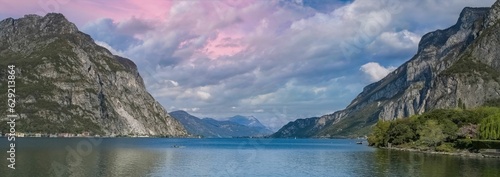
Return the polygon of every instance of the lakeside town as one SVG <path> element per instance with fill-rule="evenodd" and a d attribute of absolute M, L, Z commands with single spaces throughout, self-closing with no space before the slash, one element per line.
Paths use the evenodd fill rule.
<path fill-rule="evenodd" d="M 100 137 L 104 138 L 121 137 L 151 137 L 148 135 L 113 135 L 115 134 L 103 136 L 97 134 L 93 134 L 89 132 L 75 133 L 35 133 L 27 132 L 29 133 L 21 132 L 16 132 L 14 137 L 40 137 L 59 138 L 64 138 L 83 137 L 81 138 L 88 137 Z M 6 133 L 0 132 L 0 137 L 8 137 L 10 133 Z"/>

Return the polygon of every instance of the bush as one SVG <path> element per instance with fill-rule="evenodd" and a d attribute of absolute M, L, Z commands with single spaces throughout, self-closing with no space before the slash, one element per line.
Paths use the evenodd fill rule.
<path fill-rule="evenodd" d="M 452 152 L 457 151 L 455 150 L 457 149 L 453 148 L 453 144 L 451 143 L 444 143 L 436 147 L 436 151 L 441 152 Z"/>
<path fill-rule="evenodd" d="M 455 147 L 461 149 L 470 149 L 468 150 L 474 149 L 473 142 L 472 144 L 472 139 L 460 139 L 455 142 Z"/>

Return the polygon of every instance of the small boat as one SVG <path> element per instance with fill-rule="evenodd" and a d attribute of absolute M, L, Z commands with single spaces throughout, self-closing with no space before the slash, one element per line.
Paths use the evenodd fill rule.
<path fill-rule="evenodd" d="M 172 148 L 185 148 L 185 146 L 173 145 Z"/>
<path fill-rule="evenodd" d="M 362 141 L 357 141 L 356 144 L 362 144 Z"/>

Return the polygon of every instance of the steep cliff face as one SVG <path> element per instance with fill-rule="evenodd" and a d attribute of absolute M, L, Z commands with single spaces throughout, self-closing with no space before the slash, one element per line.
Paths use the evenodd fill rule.
<path fill-rule="evenodd" d="M 23 18 L 17 19 L 8 18 L 0 22 L 0 86 L 7 89 L 7 65 L 12 64 L 16 66 L 16 112 L 19 116 L 17 123 L 18 131 L 31 132 L 75 132 L 90 131 L 94 133 L 107 135 L 114 134 L 121 135 L 134 134 L 174 136 L 185 136 L 186 132 L 182 125 L 166 113 L 164 109 L 146 90 L 142 79 L 138 72 L 136 65 L 128 59 L 113 55 L 108 50 L 95 44 L 91 37 L 79 31 L 75 25 L 66 20 L 64 15 L 52 13 L 43 17 L 35 15 L 27 15 Z M 0 94 L 1 100 L 7 100 L 7 94 Z M 7 110 L 6 104 L 0 104 L 0 110 Z M 2 123 L 2 132 L 6 130 L 6 124 Z M 2 111 L 0 115 L 5 118 L 6 112 Z"/>
<path fill-rule="evenodd" d="M 343 110 L 321 117 L 324 123 L 313 126 L 317 131 L 311 136 L 337 136 L 362 135 L 367 133 L 370 126 L 380 119 L 389 120 L 406 117 L 439 108 L 470 108 L 479 106 L 491 99 L 500 98 L 500 50 L 500 33 L 499 29 L 500 13 L 500 4 L 498 0 L 491 8 L 466 8 L 462 11 L 456 24 L 449 28 L 432 32 L 423 36 L 420 42 L 417 54 L 408 61 L 380 81 L 366 86 L 360 94 Z M 293 136 L 294 132 L 290 132 L 288 136 Z"/>

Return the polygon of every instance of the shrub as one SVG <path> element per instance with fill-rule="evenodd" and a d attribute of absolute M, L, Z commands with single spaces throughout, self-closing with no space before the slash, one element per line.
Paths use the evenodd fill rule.
<path fill-rule="evenodd" d="M 442 143 L 442 144 L 436 147 L 436 151 L 443 152 L 454 152 L 455 150 L 455 148 L 453 148 L 453 144 L 451 143 Z"/>
<path fill-rule="evenodd" d="M 472 139 L 460 139 L 455 142 L 455 147 L 461 149 L 474 149 L 473 142 L 472 144 Z"/>

